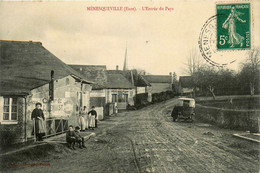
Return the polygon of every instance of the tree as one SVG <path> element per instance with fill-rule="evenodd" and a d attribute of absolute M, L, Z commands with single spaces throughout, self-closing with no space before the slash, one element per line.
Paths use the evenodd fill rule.
<path fill-rule="evenodd" d="M 135 71 L 137 71 L 135 72 L 139 75 L 147 75 L 151 73 L 149 73 L 145 70 L 140 68 L 134 68 L 130 70 Z"/>
<path fill-rule="evenodd" d="M 196 95 L 196 92 L 198 87 L 199 79 L 198 74 L 200 70 L 203 65 L 200 53 L 199 52 L 197 49 L 193 48 L 189 53 L 188 57 L 187 58 L 187 63 L 184 65 L 186 65 L 185 72 L 192 77 L 192 81 L 194 85 L 193 90 L 193 96 L 195 99 Z"/>
<path fill-rule="evenodd" d="M 199 86 L 200 90 L 209 91 L 212 95 L 214 100 L 215 98 L 215 87 L 217 86 L 218 80 L 218 71 L 212 66 L 208 66 L 204 65 L 195 73 L 194 74 L 198 79 L 197 86 Z"/>
<path fill-rule="evenodd" d="M 242 69 L 240 72 L 239 76 L 240 80 L 240 84 L 243 85 L 243 84 L 246 85 L 246 88 L 249 88 L 250 94 L 253 95 L 255 94 L 255 89 L 259 87 L 258 84 L 259 84 L 260 62 L 260 49 L 252 49 L 248 54 L 248 58 L 247 58 L 245 63 L 242 64 Z"/>
<path fill-rule="evenodd" d="M 200 68 L 203 64 L 201 58 L 201 57 L 198 50 L 196 49 L 192 49 L 190 52 L 188 57 L 187 58 L 187 63 L 185 64 L 186 66 L 185 71 L 188 75 L 193 76 L 194 73 L 198 72 Z"/>

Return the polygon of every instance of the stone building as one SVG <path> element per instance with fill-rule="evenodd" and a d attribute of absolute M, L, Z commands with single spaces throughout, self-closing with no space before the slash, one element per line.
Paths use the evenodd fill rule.
<path fill-rule="evenodd" d="M 64 63 L 45 48 L 44 48 L 40 42 L 24 41 L 0 41 L 0 130 L 1 144 L 3 145 L 13 143 L 25 142 L 34 138 L 32 135 L 33 125 L 31 118 L 31 113 L 35 107 L 35 103 L 40 102 L 44 106 L 42 107 L 46 120 L 46 135 L 50 136 L 55 134 L 62 133 L 67 129 L 69 124 L 78 125 L 79 116 L 78 116 L 80 107 L 87 106 L 89 109 L 89 101 L 92 82 L 89 81 L 83 76 Z"/>

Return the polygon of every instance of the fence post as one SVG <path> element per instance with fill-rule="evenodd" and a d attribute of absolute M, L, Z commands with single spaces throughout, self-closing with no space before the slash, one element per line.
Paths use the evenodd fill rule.
<path fill-rule="evenodd" d="M 54 127 L 54 134 L 56 137 L 56 130 L 55 119 L 52 119 Z"/>
<path fill-rule="evenodd" d="M 36 133 L 35 128 L 36 130 L 35 126 L 36 126 L 35 122 L 35 118 L 33 118 L 33 123 L 34 137 L 34 142 L 36 142 Z"/>
<path fill-rule="evenodd" d="M 62 134 L 64 129 L 63 128 L 63 119 L 61 119 L 61 123 L 62 131 Z"/>
<path fill-rule="evenodd" d="M 46 122 L 45 123 L 45 128 L 44 126 L 45 134 L 45 138 L 47 138 L 47 119 L 46 119 L 42 121 Z"/>

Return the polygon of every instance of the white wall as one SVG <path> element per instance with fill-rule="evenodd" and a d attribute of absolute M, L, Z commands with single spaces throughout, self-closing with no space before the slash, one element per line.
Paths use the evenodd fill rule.
<path fill-rule="evenodd" d="M 147 93 L 146 92 L 146 87 L 137 87 L 137 94 Z"/>

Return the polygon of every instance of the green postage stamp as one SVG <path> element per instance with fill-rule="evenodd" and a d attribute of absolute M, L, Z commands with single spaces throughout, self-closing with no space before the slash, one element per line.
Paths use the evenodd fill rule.
<path fill-rule="evenodd" d="M 223 50 L 232 49 L 230 50 L 239 49 L 250 49 L 251 47 L 251 40 L 250 27 L 251 23 L 250 18 L 250 5 L 251 4 L 248 3 L 244 4 L 222 4 L 216 5 L 217 17 L 217 49 L 219 50 Z"/>

